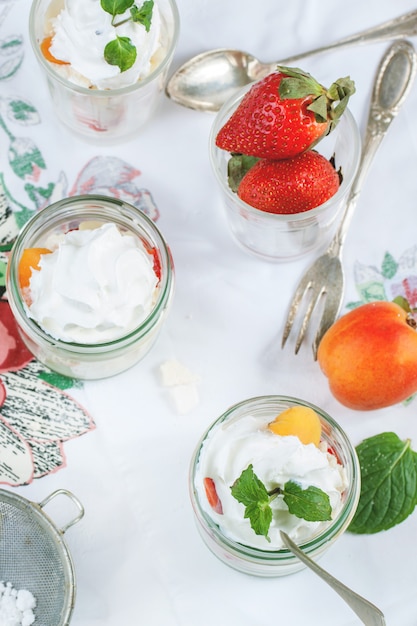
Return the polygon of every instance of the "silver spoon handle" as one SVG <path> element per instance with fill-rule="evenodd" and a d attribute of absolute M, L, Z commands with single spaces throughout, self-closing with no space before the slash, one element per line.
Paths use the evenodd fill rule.
<path fill-rule="evenodd" d="M 289 65 L 299 60 L 309 56 L 314 56 L 330 50 L 347 47 L 356 44 L 374 43 L 384 41 L 390 39 L 395 39 L 417 35 L 417 10 L 415 10 L 383 23 L 337 41 L 328 45 L 321 47 L 283 59 L 279 61 L 279 65 Z M 276 68 L 277 62 L 268 64 L 271 72 Z"/>
<path fill-rule="evenodd" d="M 312 570 L 338 593 L 356 614 L 366 626 L 385 626 L 386 622 L 383 613 L 373 604 L 349 588 L 321 567 L 301 550 L 290 538 L 285 532 L 281 531 L 280 533 L 285 546 L 292 552 L 308 567 Z"/>
<path fill-rule="evenodd" d="M 417 68 L 417 56 L 412 44 L 407 41 L 400 41 L 394 43 L 383 57 L 378 68 L 374 83 L 361 158 L 357 174 L 351 189 L 337 232 L 328 249 L 334 254 L 338 254 L 344 242 L 349 225 L 364 181 L 376 152 L 409 92 L 413 83 Z"/>

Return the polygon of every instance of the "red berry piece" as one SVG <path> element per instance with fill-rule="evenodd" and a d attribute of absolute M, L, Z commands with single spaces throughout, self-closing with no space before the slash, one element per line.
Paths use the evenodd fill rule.
<path fill-rule="evenodd" d="M 223 514 L 222 504 L 218 496 L 214 481 L 211 477 L 205 477 L 203 482 L 207 499 L 211 507 L 215 512 L 219 514 Z"/>

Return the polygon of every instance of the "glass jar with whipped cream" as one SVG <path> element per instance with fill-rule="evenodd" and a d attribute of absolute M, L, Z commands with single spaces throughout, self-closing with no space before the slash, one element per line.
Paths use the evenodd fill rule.
<path fill-rule="evenodd" d="M 133 3 L 122 15 L 110 13 L 103 8 L 100 0 L 33 0 L 29 20 L 30 40 L 36 57 L 46 76 L 48 86 L 57 117 L 68 128 L 79 136 L 94 143 L 111 144 L 130 139 L 135 136 L 152 117 L 161 98 L 179 35 L 179 15 L 175 0 L 158 0 Z M 111 7 L 118 3 L 104 3 Z"/>
<path fill-rule="evenodd" d="M 280 534 L 281 529 L 310 557 L 316 559 L 346 530 L 356 510 L 360 493 L 360 471 L 357 455 L 346 434 L 333 418 L 316 406 L 296 398 L 274 395 L 248 399 L 231 407 L 210 426 L 199 442 L 192 458 L 189 481 L 190 496 L 198 530 L 203 540 L 213 554 L 226 564 L 243 573 L 264 577 L 275 577 L 294 573 L 306 566 L 285 547 Z"/>
<path fill-rule="evenodd" d="M 7 297 L 23 341 L 36 358 L 51 369 L 69 377 L 84 379 L 99 379 L 115 375 L 131 367 L 144 357 L 157 339 L 169 311 L 174 289 L 174 268 L 169 248 L 155 223 L 136 207 L 117 199 L 103 196 L 83 195 L 65 199 L 52 204 L 35 214 L 20 231 L 9 256 L 6 279 Z"/>

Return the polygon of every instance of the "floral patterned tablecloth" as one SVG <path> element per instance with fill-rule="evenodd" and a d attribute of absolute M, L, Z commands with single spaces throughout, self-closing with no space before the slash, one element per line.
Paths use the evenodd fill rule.
<path fill-rule="evenodd" d="M 356 445 L 367 436 L 390 430 L 417 445 L 417 400 L 413 398 L 401 405 L 367 414 L 346 409 L 333 398 L 307 345 L 295 357 L 291 345 L 281 350 L 280 341 L 286 310 L 296 282 L 313 257 L 286 264 L 269 264 L 245 254 L 230 237 L 209 163 L 207 145 L 212 116 L 181 108 L 165 98 L 151 123 L 137 139 L 113 147 L 97 147 L 72 137 L 56 120 L 44 81 L 29 44 L 27 23 L 29 0 L 0 0 L 0 486 L 38 502 L 57 488 L 71 489 L 85 505 L 85 517 L 65 534 L 75 563 L 78 595 L 72 623 L 76 626 L 143 624 L 167 626 L 267 626 L 278 623 L 294 626 L 352 626 L 359 621 L 335 594 L 308 571 L 280 580 L 255 580 L 227 568 L 207 551 L 195 529 L 188 497 L 187 474 L 192 451 L 204 429 L 231 404 L 252 396 L 274 393 L 297 396 L 317 404 L 339 420 Z M 17 232 L 31 215 L 55 200 L 81 193 L 98 193 L 123 198 L 155 219 L 170 245 L 176 268 L 176 295 L 167 325 L 151 353 L 133 369 L 110 380 L 83 383 L 56 375 L 34 359 L 19 338 L 4 292 L 7 256 Z M 361 195 L 345 247 L 346 287 L 344 311 L 366 302 L 403 295 L 417 308 L 417 231 L 415 227 L 417 154 L 417 84 L 378 153 Z M 178 0 L 182 26 L 173 68 L 200 51 L 223 46 L 249 50 L 265 61 L 313 48 L 415 8 L 411 0 L 333 3 L 328 0 L 261 1 L 255 5 L 247 0 Z M 323 566 L 382 608 L 389 626 L 417 626 L 415 535 L 417 521 L 416 512 L 398 527 L 373 536 L 345 535 L 322 559 Z M 306 59 L 302 66 L 326 83 L 349 73 L 358 86 L 350 107 L 363 131 L 374 72 L 387 44 L 380 43 Z M 195 391 L 191 406 L 178 405 L 178 389 L 164 387 L 160 366 L 174 358 L 191 372 Z M 57 517 L 71 513 L 58 509 Z"/>

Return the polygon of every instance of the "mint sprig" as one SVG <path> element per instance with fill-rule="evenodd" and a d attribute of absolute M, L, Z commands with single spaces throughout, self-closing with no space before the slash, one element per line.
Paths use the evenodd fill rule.
<path fill-rule="evenodd" d="M 147 33 L 149 32 L 151 25 L 154 4 L 154 0 L 146 0 L 139 9 L 133 0 L 100 0 L 102 9 L 112 16 L 112 25 L 116 28 L 129 21 L 141 24 L 145 27 Z M 107 63 L 118 66 L 121 72 L 128 70 L 135 62 L 137 55 L 137 51 L 130 38 L 116 35 L 116 39 L 111 41 L 105 46 L 104 53 L 104 57 Z M 130 16 L 116 23 L 116 16 L 124 14 L 129 9 Z"/>
<path fill-rule="evenodd" d="M 304 490 L 296 481 L 287 481 L 283 487 L 278 487 L 268 492 L 265 486 L 252 470 L 254 465 L 250 464 L 235 481 L 231 488 L 232 496 L 245 506 L 244 518 L 249 519 L 251 527 L 257 535 L 262 535 L 270 542 L 268 534 L 273 515 L 270 504 L 273 499 L 281 495 L 286 503 L 291 514 L 308 521 L 327 521 L 331 519 L 331 507 L 328 495 L 319 488 L 311 486 Z"/>
<path fill-rule="evenodd" d="M 394 432 L 385 432 L 366 439 L 356 447 L 361 471 L 361 490 L 359 502 L 356 512 L 348 530 L 353 533 L 360 534 L 371 534 L 389 529 L 405 520 L 415 509 L 417 502 L 417 453 L 411 449 L 411 443 L 409 439 L 403 441 Z"/>
<path fill-rule="evenodd" d="M 272 510 L 270 506 L 270 497 L 264 485 L 253 471 L 253 465 L 251 464 L 241 474 L 231 487 L 231 492 L 233 497 L 245 506 L 244 518 L 249 518 L 251 526 L 256 534 L 265 536 L 269 540 L 268 533 L 270 525 L 272 521 Z"/>

